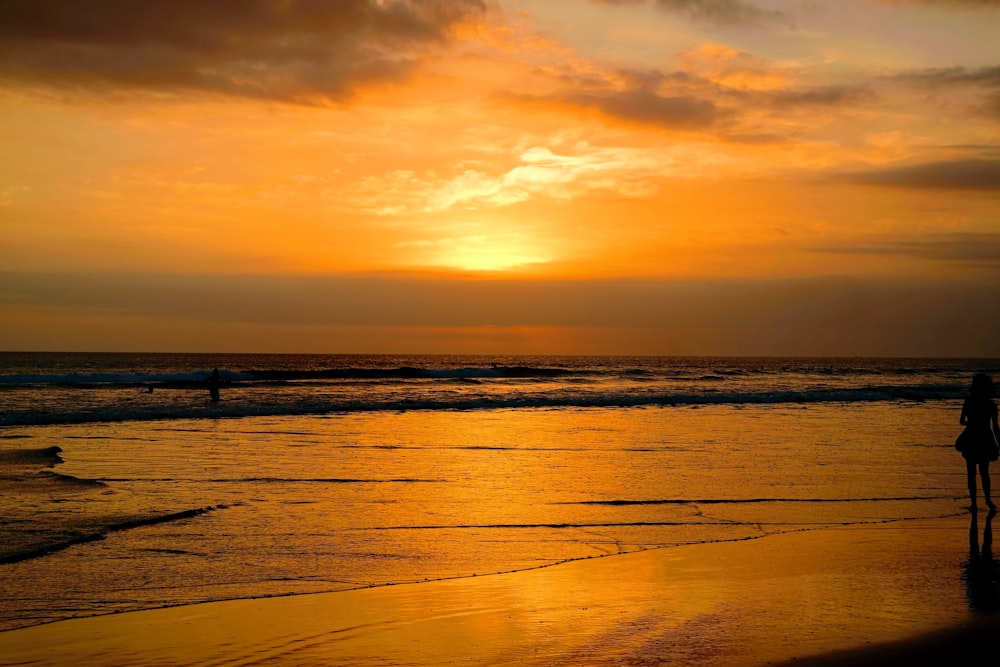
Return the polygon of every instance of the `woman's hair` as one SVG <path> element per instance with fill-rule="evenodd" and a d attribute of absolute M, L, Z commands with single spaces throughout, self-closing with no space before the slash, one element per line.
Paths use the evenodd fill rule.
<path fill-rule="evenodd" d="M 994 383 L 988 374 L 980 373 L 973 376 L 971 387 L 971 396 L 978 398 L 993 398 L 995 395 Z"/>

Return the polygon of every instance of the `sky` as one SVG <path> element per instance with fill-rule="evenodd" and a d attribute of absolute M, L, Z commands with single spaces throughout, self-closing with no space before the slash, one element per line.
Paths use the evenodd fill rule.
<path fill-rule="evenodd" d="M 166 4 L 123 0 L 0 0 L 0 350 L 387 353 L 931 356 L 1000 356 L 1000 0 L 173 0 Z"/>

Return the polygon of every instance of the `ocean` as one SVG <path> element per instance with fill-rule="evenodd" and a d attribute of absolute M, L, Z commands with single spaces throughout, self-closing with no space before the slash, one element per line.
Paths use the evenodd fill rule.
<path fill-rule="evenodd" d="M 849 524 L 912 521 L 961 513 L 967 504 L 964 463 L 953 448 L 961 402 L 974 372 L 1000 373 L 1000 360 L 748 358 L 1 353 L 0 369 L 0 631 L 68 618 L 219 600 L 326 592 L 510 572 L 649 549 L 750 539 Z M 221 401 L 211 402 L 206 381 L 215 367 L 221 372 Z"/>

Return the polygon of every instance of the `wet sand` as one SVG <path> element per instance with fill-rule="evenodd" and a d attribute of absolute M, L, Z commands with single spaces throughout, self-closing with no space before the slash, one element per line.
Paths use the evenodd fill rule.
<path fill-rule="evenodd" d="M 72 620 L 0 634 L 0 665 L 206 665 L 255 664 L 302 665 L 466 664 L 591 665 L 653 664 L 726 666 L 776 664 L 809 665 L 874 664 L 953 653 L 1000 628 L 997 617 L 984 612 L 996 607 L 997 579 L 992 561 L 970 569 L 970 535 L 977 554 L 987 517 L 984 512 L 971 525 L 969 514 L 930 520 L 902 521 L 797 532 L 735 542 L 694 545 L 590 559 L 525 572 L 292 597 L 214 603 Z"/>

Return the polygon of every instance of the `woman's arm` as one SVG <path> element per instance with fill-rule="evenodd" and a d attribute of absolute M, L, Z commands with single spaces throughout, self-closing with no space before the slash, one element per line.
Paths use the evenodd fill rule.
<path fill-rule="evenodd" d="M 967 412 L 968 404 L 968 400 L 963 402 L 960 418 L 960 425 L 966 425 L 968 421 L 968 416 Z"/>

